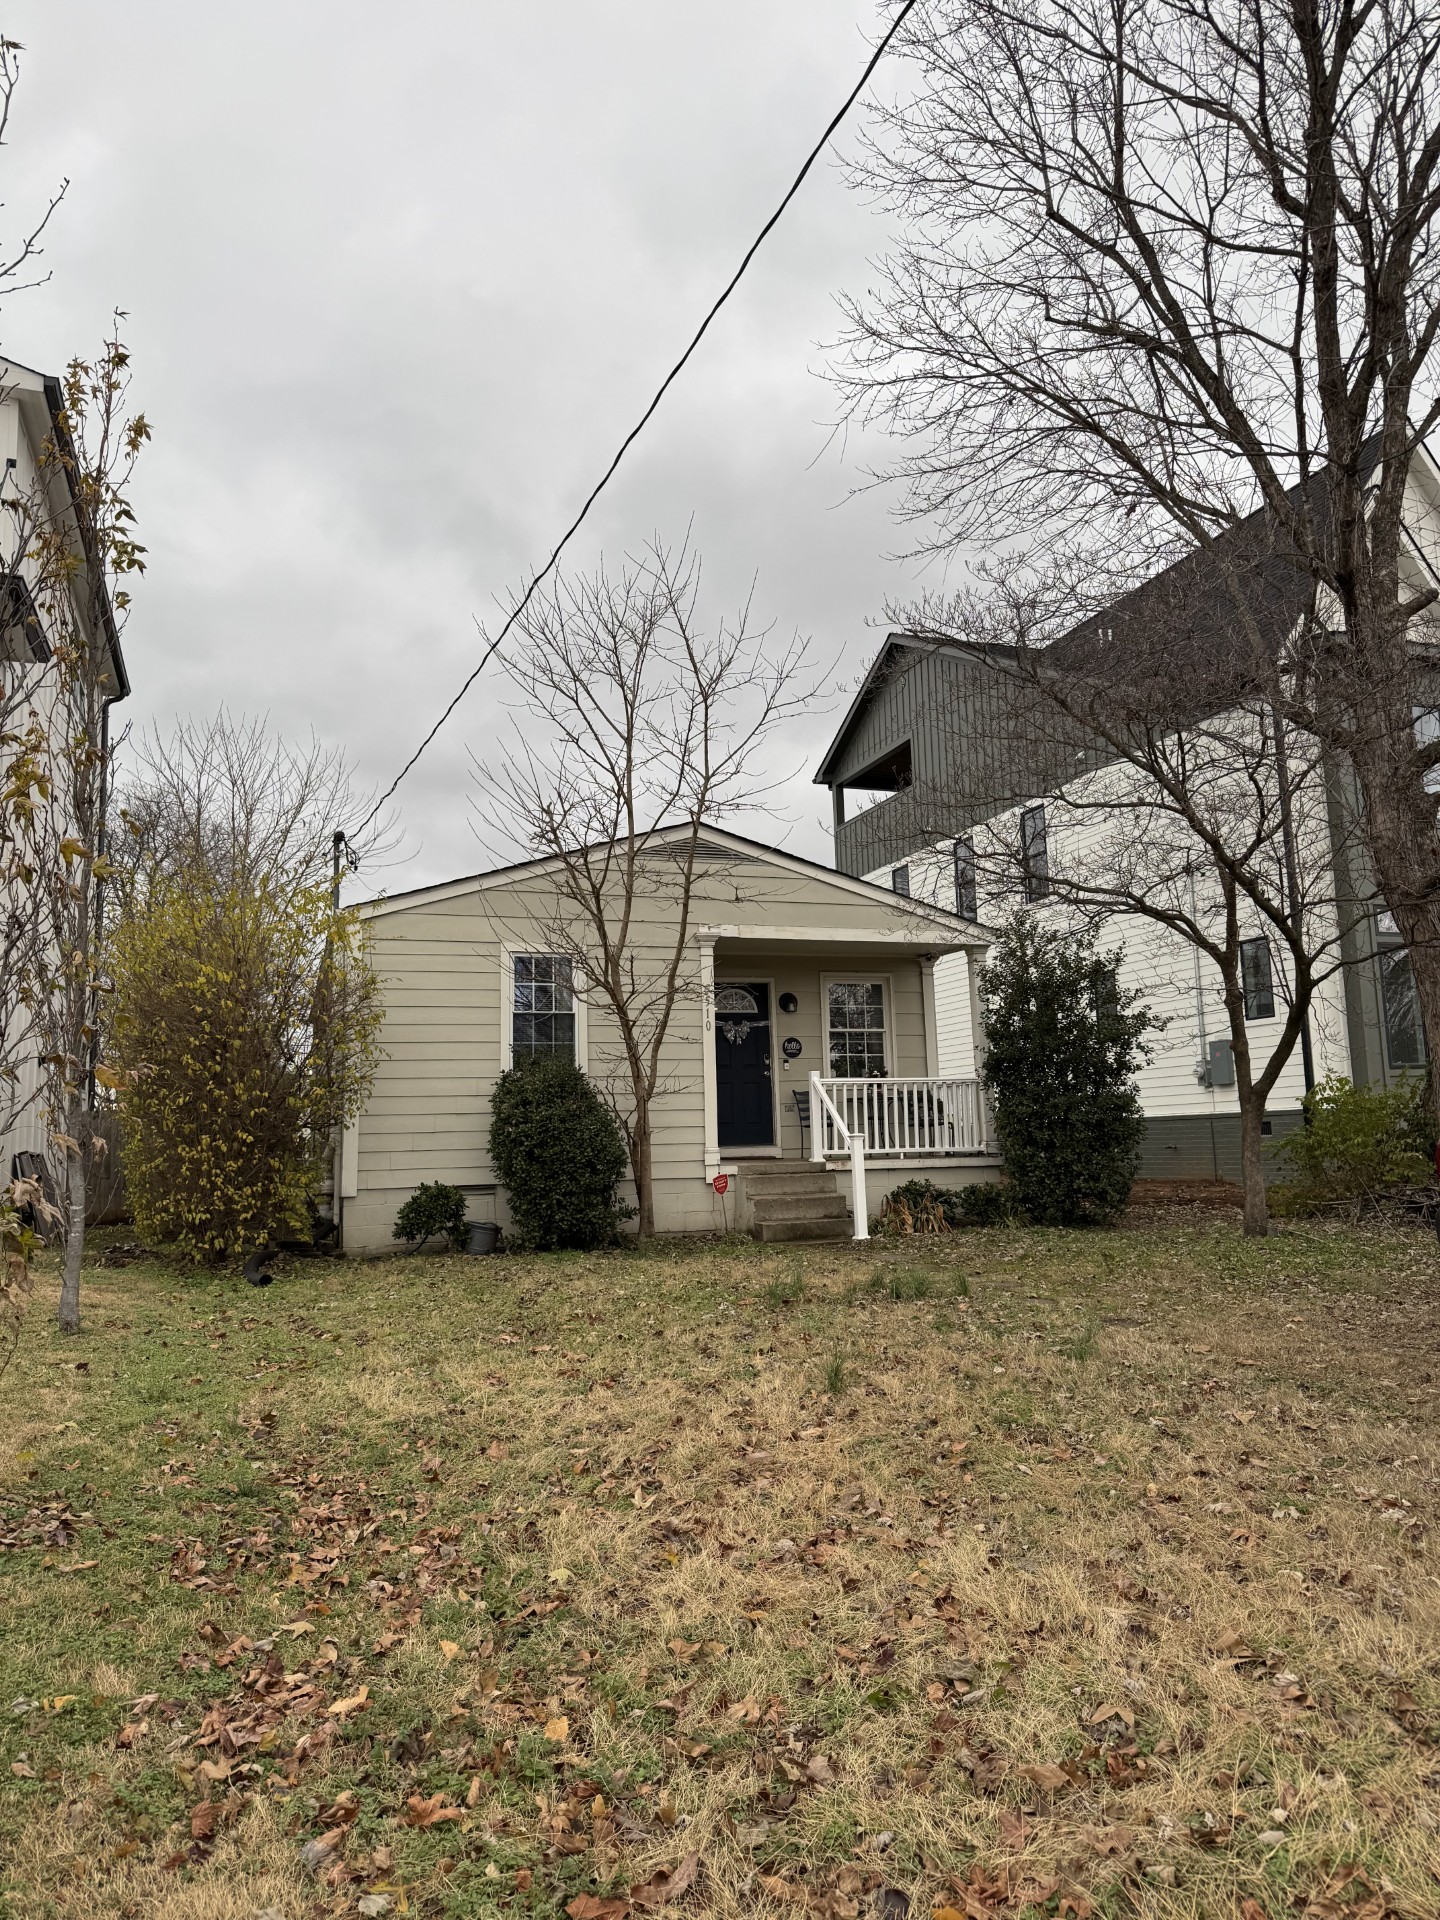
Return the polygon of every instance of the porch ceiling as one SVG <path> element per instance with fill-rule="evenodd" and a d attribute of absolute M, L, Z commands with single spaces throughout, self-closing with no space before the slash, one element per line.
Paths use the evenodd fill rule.
<path fill-rule="evenodd" d="M 961 950 L 938 941 L 916 938 L 902 942 L 860 938 L 789 940 L 760 937 L 717 938 L 714 949 L 716 966 L 729 966 L 782 956 L 787 964 L 813 964 L 819 968 L 849 970 L 859 966 L 894 964 L 898 960 L 914 961 L 924 957 Z"/>

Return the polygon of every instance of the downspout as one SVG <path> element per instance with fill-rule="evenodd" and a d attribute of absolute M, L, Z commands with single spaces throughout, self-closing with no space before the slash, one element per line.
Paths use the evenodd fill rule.
<path fill-rule="evenodd" d="M 1302 933 L 1301 900 L 1283 721 L 1278 711 L 1272 707 L 1275 735 L 1275 754 L 1280 785 L 1280 802 L 1282 829 L 1282 845 L 1288 903 L 1297 941 Z M 1313 1052 L 1308 1004 L 1301 1022 L 1300 1035 L 1304 1084 L 1307 1096 L 1313 1090 L 1315 1083 Z M 1311 1113 L 1308 1106 L 1303 1109 L 1305 1126 L 1311 1124 Z"/>
<path fill-rule="evenodd" d="M 1211 1082 L 1203 992 L 1200 947 L 1192 943 L 1193 978 L 1198 1039 L 1198 1058 L 1195 1070 L 1197 1081 L 1211 1092 L 1210 1126 L 1212 1149 L 1212 1174 L 1217 1183 L 1220 1178 L 1218 1163 L 1218 1146 L 1216 1137 L 1213 1087 Z M 1193 867 L 1187 867 L 1191 923 L 1198 928 L 1198 908 Z"/>
<path fill-rule="evenodd" d="M 95 853 L 97 862 L 104 856 L 107 846 L 110 761 L 110 707 L 121 695 L 110 695 L 102 701 L 100 789 Z M 90 1041 L 86 1080 L 86 1107 L 93 1124 L 100 1045 L 100 1023 L 96 1018 Z M 105 882 L 103 873 L 95 878 L 93 938 L 96 962 L 100 958 L 104 927 Z"/>

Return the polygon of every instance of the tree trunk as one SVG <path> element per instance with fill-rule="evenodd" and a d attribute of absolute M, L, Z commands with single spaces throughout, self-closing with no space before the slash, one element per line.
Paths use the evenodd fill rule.
<path fill-rule="evenodd" d="M 62 1285 L 58 1313 L 58 1326 L 63 1333 L 77 1334 L 80 1330 L 80 1302 L 81 1268 L 84 1250 L 87 1206 L 86 1157 L 89 1151 L 88 1114 L 78 1107 L 67 1118 L 67 1130 L 79 1149 L 70 1153 L 66 1163 L 65 1249 Z"/>
<path fill-rule="evenodd" d="M 1262 1105 L 1252 1097 L 1241 1101 L 1241 1155 L 1244 1198 L 1244 1232 L 1247 1237 L 1265 1237 L 1268 1233 L 1268 1206 L 1262 1155 Z"/>
<path fill-rule="evenodd" d="M 637 1197 L 637 1239 L 649 1239 L 655 1232 L 651 1125 L 648 1102 L 640 1101 L 630 1131 L 631 1162 Z"/>

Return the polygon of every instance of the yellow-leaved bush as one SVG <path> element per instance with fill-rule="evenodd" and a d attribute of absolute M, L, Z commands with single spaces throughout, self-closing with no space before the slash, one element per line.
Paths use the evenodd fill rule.
<path fill-rule="evenodd" d="M 116 926 L 111 945 L 114 990 L 111 1057 L 116 1066 L 128 1190 L 137 1228 L 147 1241 L 175 1245 L 198 1259 L 215 1260 L 280 1237 L 307 1233 L 336 1130 L 355 1118 L 373 1080 L 381 1015 L 378 986 L 354 911 L 335 913 L 328 887 L 278 879 L 242 884 L 193 867 L 187 873 L 157 877 Z"/>

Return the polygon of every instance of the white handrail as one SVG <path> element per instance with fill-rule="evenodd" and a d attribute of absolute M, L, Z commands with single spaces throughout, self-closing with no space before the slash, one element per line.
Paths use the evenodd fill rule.
<path fill-rule="evenodd" d="M 825 1112 L 834 1130 L 830 1153 L 843 1150 L 852 1134 L 859 1132 L 871 1154 L 901 1158 L 983 1153 L 988 1150 L 988 1126 L 983 1091 L 977 1079 L 924 1077 L 821 1078 L 815 1074 Z M 826 1124 L 818 1115 L 812 1154 L 822 1158 L 827 1146 Z"/>
<path fill-rule="evenodd" d="M 865 1138 L 863 1130 L 848 1128 L 818 1072 L 812 1071 L 810 1077 L 812 1104 L 812 1157 L 824 1160 L 824 1137 L 827 1119 L 849 1152 L 851 1169 L 853 1238 L 857 1241 L 869 1240 L 865 1160 Z"/>

